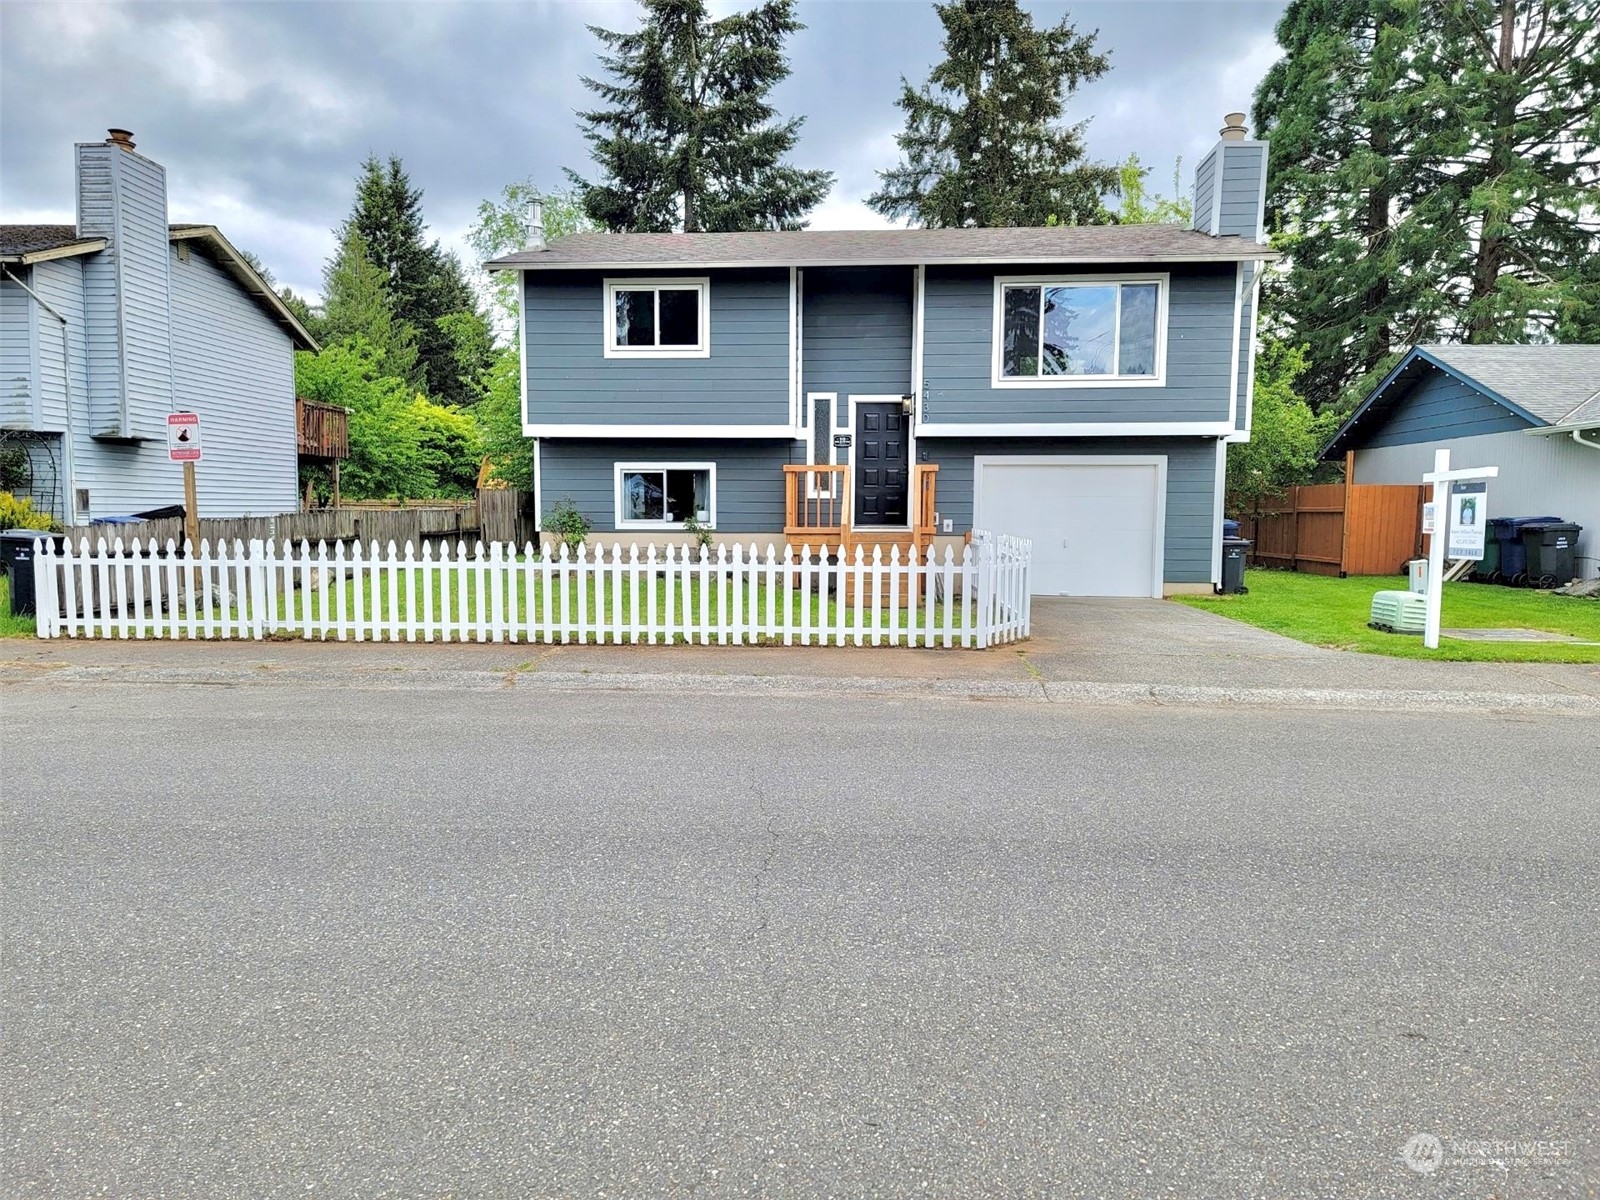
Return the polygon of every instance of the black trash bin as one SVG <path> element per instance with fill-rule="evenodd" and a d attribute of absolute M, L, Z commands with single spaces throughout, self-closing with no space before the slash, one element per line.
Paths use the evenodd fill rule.
<path fill-rule="evenodd" d="M 1520 532 L 1524 526 L 1535 523 L 1559 523 L 1561 518 L 1553 516 L 1491 518 L 1487 523 L 1488 534 L 1500 543 L 1500 554 L 1497 582 L 1504 582 L 1520 586 L 1526 582 L 1527 570 L 1525 547 Z"/>
<path fill-rule="evenodd" d="M 10 529 L 0 531 L 0 569 L 6 573 L 9 585 L 10 611 L 13 616 L 30 615 L 36 613 L 33 542 L 37 539 L 46 539 L 54 542 L 58 551 L 64 548 L 65 540 L 62 536 L 43 531 L 27 529 Z"/>
<path fill-rule="evenodd" d="M 1244 574 L 1248 549 L 1254 544 L 1252 540 L 1226 536 L 1223 540 L 1222 565 L 1222 583 L 1216 590 L 1220 594 L 1244 594 L 1249 591 L 1244 582 Z"/>
<path fill-rule="evenodd" d="M 1519 530 L 1526 557 L 1526 581 L 1530 587 L 1549 588 L 1563 586 L 1576 577 L 1576 544 L 1583 527 L 1569 522 L 1531 522 L 1522 525 Z"/>

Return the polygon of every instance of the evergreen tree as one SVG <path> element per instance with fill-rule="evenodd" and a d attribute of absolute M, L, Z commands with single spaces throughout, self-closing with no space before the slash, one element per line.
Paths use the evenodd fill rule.
<path fill-rule="evenodd" d="M 1427 133 L 1427 182 L 1448 197 L 1458 215 L 1450 230 L 1447 290 L 1459 337 L 1468 342 L 1523 341 L 1561 332 L 1564 313 L 1596 301 L 1589 270 L 1600 253 L 1600 9 L 1590 0 L 1442 0 L 1419 62 L 1421 100 L 1432 117 Z"/>
<path fill-rule="evenodd" d="M 381 162 L 374 156 L 362 162 L 353 210 L 341 232 L 352 229 L 363 238 L 368 258 L 383 274 L 394 316 L 414 330 L 420 374 L 416 381 L 434 396 L 452 403 L 470 402 L 471 391 L 462 384 L 456 354 L 457 339 L 439 320 L 457 313 L 469 313 L 484 321 L 477 311 L 476 298 L 456 258 L 426 238 L 421 189 L 414 188 L 398 155 Z"/>
<path fill-rule="evenodd" d="M 1379 368 L 1408 343 L 1438 336 L 1444 304 L 1438 293 L 1440 219 L 1448 219 L 1444 206 L 1421 189 L 1409 69 L 1421 30 L 1414 7 L 1401 0 L 1293 0 L 1276 29 L 1286 55 L 1271 68 L 1256 92 L 1254 120 L 1261 135 L 1271 140 L 1267 186 L 1268 224 L 1279 232 L 1273 243 L 1285 254 L 1287 270 L 1267 275 L 1262 308 L 1292 326 L 1292 339 L 1307 352 L 1301 387 L 1317 410 L 1336 405 L 1349 384 Z"/>
<path fill-rule="evenodd" d="M 944 58 L 919 91 L 903 79 L 898 105 L 906 114 L 905 129 L 897 138 L 903 161 L 880 175 L 881 188 L 866 202 L 881 213 L 929 227 L 1020 226 L 1097 223 L 1107 219 L 1101 196 L 1118 188 L 1117 168 L 1087 161 L 1083 138 L 1087 122 L 1060 124 L 1066 101 L 1080 84 L 1099 78 L 1109 67 L 1107 56 L 1094 52 L 1095 34 L 1080 35 L 1065 17 L 1058 25 L 1040 29 L 1016 0 L 951 0 L 934 5 L 944 29 Z"/>
<path fill-rule="evenodd" d="M 787 36 L 803 27 L 795 17 L 793 0 L 766 0 L 747 10 L 712 21 L 703 0 L 641 0 L 646 20 L 640 30 L 624 33 L 589 27 L 605 48 L 599 59 L 611 79 L 582 81 L 607 107 L 579 114 L 602 178 L 593 184 L 568 171 L 591 220 L 611 231 L 728 231 L 797 228 L 832 187 L 830 172 L 798 169 L 784 160 L 796 143 L 803 118 L 780 120 L 768 97 L 772 88 L 790 74 L 783 48 Z"/>
<path fill-rule="evenodd" d="M 359 338 L 375 357 L 377 374 L 412 385 L 417 373 L 417 351 L 415 330 L 395 314 L 383 270 L 368 257 L 367 242 L 355 227 L 347 227 L 339 249 L 324 269 L 324 311 L 318 326 L 319 339 L 329 346 Z"/>

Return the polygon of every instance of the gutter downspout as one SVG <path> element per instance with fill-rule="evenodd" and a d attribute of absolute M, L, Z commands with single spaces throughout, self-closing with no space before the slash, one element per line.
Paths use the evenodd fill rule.
<path fill-rule="evenodd" d="M 63 337 L 62 355 L 66 418 L 63 437 L 65 466 L 65 495 L 63 499 L 63 524 L 71 527 L 76 517 L 76 500 L 73 443 L 73 400 L 70 358 L 70 327 L 66 318 L 13 273 L 8 266 L 2 266 L 4 275 L 24 290 L 43 310 L 60 323 Z"/>
<path fill-rule="evenodd" d="M 1578 428 L 1574 428 L 1571 432 L 1572 439 L 1579 444 L 1596 450 L 1600 450 L 1600 442 L 1596 442 L 1588 440 L 1584 437 L 1582 429 Z"/>

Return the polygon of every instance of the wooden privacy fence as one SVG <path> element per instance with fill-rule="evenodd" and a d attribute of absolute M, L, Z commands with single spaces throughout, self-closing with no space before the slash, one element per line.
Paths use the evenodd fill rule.
<path fill-rule="evenodd" d="M 1405 562 L 1422 553 L 1421 510 L 1426 490 L 1423 486 L 1343 483 L 1291 487 L 1280 497 L 1263 501 L 1255 513 L 1240 513 L 1240 536 L 1254 540 L 1249 559 L 1253 564 L 1330 575 L 1385 575 L 1403 572 Z"/>
<path fill-rule="evenodd" d="M 896 549 L 866 557 L 859 547 L 853 561 L 805 551 L 718 546 L 715 554 L 695 555 L 690 547 L 614 547 L 590 557 L 586 547 L 545 558 L 498 542 L 404 548 L 301 542 L 296 546 L 261 540 L 191 548 L 117 542 L 56 552 L 52 539 L 36 543 L 37 632 L 41 638 L 316 638 L 321 640 L 754 644 L 984 647 L 1028 637 L 1030 621 L 1031 544 L 1025 540 L 977 532 L 958 557 L 951 548 L 902 558 Z"/>

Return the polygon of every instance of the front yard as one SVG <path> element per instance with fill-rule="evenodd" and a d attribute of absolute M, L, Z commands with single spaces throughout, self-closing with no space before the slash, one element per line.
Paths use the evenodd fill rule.
<path fill-rule="evenodd" d="M 1372 595 L 1379 590 L 1405 590 L 1408 581 L 1400 576 L 1333 577 L 1252 568 L 1245 577 L 1249 592 L 1242 596 L 1177 597 L 1177 601 L 1313 644 L 1330 648 L 1408 658 L 1453 661 L 1579 663 L 1600 662 L 1600 601 L 1555 596 L 1535 591 L 1472 583 L 1446 584 L 1443 600 L 1442 628 L 1523 628 L 1570 635 L 1597 644 L 1481 642 L 1442 637 L 1438 651 L 1424 649 L 1421 635 L 1393 634 L 1367 628 Z"/>

